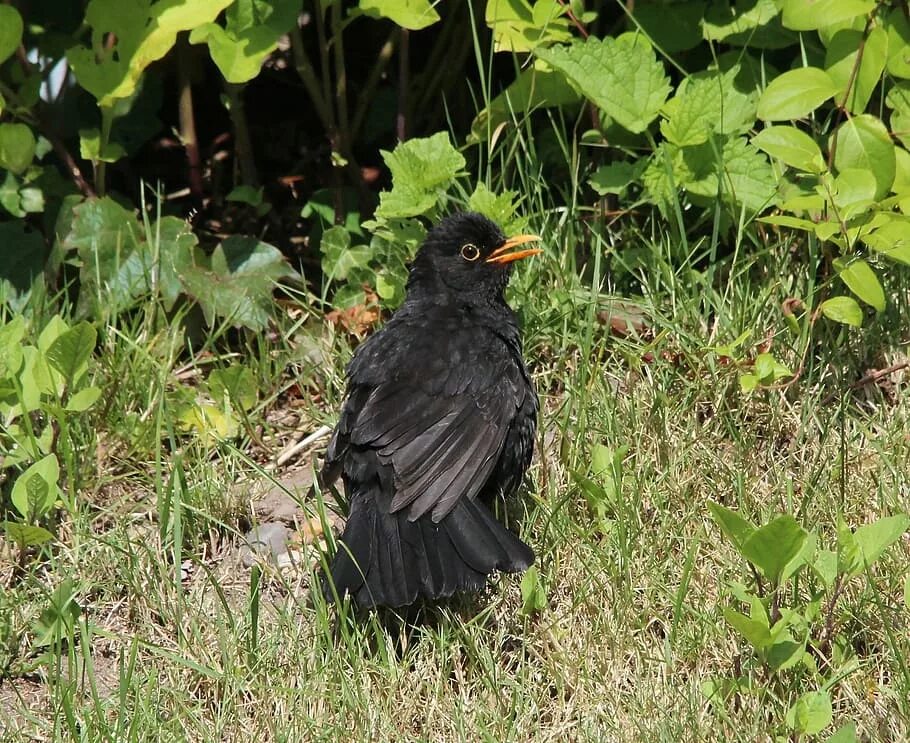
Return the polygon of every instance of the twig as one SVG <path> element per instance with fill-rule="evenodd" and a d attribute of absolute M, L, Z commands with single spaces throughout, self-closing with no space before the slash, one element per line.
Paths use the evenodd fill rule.
<path fill-rule="evenodd" d="M 198 140 L 195 126 L 191 77 L 191 58 L 189 46 L 184 34 L 179 42 L 177 59 L 179 88 L 179 104 L 180 138 L 185 149 L 188 165 L 188 180 L 190 191 L 197 206 L 202 205 L 203 195 L 203 188 Z"/>
<path fill-rule="evenodd" d="M 329 435 L 332 431 L 331 427 L 323 425 L 307 436 L 291 445 L 281 452 L 272 466 L 266 469 L 271 469 L 281 467 L 317 441 Z"/>
<path fill-rule="evenodd" d="M 887 375 L 904 369 L 910 367 L 910 361 L 904 361 L 892 365 L 884 369 L 877 370 L 870 372 L 855 382 L 847 389 L 854 390 L 875 382 Z M 839 396 L 840 392 L 836 391 L 826 396 L 822 401 L 821 405 L 826 405 L 831 403 Z"/>

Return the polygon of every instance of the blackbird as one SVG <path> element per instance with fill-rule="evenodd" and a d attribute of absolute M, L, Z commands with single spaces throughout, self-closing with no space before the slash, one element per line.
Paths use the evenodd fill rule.
<path fill-rule="evenodd" d="M 532 459 L 538 401 L 522 357 L 521 335 L 515 315 L 503 297 L 513 262 L 542 251 L 518 247 L 540 238 L 526 234 L 507 239 L 495 223 L 476 213 L 466 212 L 447 217 L 428 233 L 409 270 L 405 301 L 382 329 L 359 346 L 347 368 L 346 399 L 326 455 L 321 481 L 329 484 L 341 475 L 350 508 L 346 526 L 322 588 L 328 600 L 350 594 L 359 607 L 403 607 L 423 598 L 433 600 L 483 588 L 492 571 L 521 572 L 534 562 L 534 551 L 494 517 L 488 505 L 496 496 L 514 493 Z"/>

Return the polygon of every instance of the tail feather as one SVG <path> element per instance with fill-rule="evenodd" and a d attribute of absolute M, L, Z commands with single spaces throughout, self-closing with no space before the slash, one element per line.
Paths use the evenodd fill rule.
<path fill-rule="evenodd" d="M 330 578 L 339 597 L 350 593 L 358 605 L 367 608 L 378 606 L 399 607 L 411 604 L 420 596 L 431 600 L 450 597 L 457 592 L 482 590 L 488 575 L 494 571 L 518 572 L 527 568 L 535 560 L 532 550 L 514 534 L 496 520 L 483 504 L 468 500 L 461 501 L 438 525 L 428 515 L 411 522 L 404 511 L 389 514 L 379 507 L 373 493 L 363 493 L 353 499 L 351 511 L 338 549 L 330 567 Z M 329 601 L 334 597 L 328 580 L 324 580 L 323 591 Z"/>

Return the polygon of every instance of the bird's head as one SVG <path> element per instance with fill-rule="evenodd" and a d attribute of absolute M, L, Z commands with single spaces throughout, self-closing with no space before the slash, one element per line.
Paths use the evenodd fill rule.
<path fill-rule="evenodd" d="M 413 262 L 408 286 L 409 290 L 423 284 L 429 289 L 440 281 L 451 290 L 476 294 L 501 293 L 507 284 L 511 266 L 514 261 L 540 253 L 541 249 L 521 246 L 541 239 L 534 235 L 520 235 L 507 238 L 496 224 L 486 217 L 474 212 L 461 212 L 445 218 L 429 231 Z"/>

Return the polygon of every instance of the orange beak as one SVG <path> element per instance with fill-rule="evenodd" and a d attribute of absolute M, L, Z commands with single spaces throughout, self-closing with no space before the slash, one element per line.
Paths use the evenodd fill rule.
<path fill-rule="evenodd" d="M 543 251 L 538 248 L 530 248 L 508 252 L 519 246 L 529 242 L 542 240 L 539 236 L 527 234 L 529 235 L 519 235 L 508 239 L 499 247 L 491 253 L 485 262 L 503 265 L 518 260 L 541 253 Z"/>

